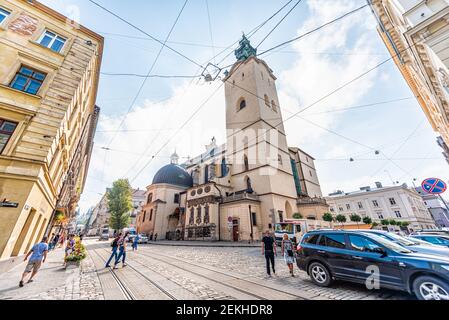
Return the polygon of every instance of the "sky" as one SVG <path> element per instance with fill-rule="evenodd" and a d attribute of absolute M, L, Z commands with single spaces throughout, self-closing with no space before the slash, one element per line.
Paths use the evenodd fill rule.
<path fill-rule="evenodd" d="M 225 109 L 224 90 L 219 79 L 208 84 L 198 76 L 203 72 L 197 64 L 205 66 L 209 61 L 222 67 L 235 63 L 233 51 L 243 32 L 248 33 L 286 4 L 288 0 L 188 0 L 166 43 L 180 55 L 165 47 L 157 57 L 162 45 L 87 0 L 40 0 L 45 4 L 105 37 L 105 42 L 97 104 L 101 110 L 87 182 L 79 205 L 82 213 L 95 205 L 114 180 L 127 177 L 134 188 L 144 188 L 149 185 L 158 169 L 169 162 L 169 156 L 176 150 L 183 161 L 204 152 L 212 137 L 216 137 L 218 145 L 225 142 Z M 277 76 L 277 87 L 289 145 L 299 147 L 314 157 L 323 195 L 339 190 L 353 191 L 378 181 L 388 186 L 396 182 L 419 185 L 426 177 L 438 177 L 448 181 L 449 168 L 436 141 L 437 136 L 405 81 L 391 60 L 363 76 L 359 76 L 390 57 L 376 29 L 376 22 L 368 7 L 356 13 L 290 44 L 262 56 Z M 302 0 L 257 49 L 261 52 L 298 36 L 365 4 L 365 0 Z M 166 39 L 186 0 L 128 0 L 94 0 L 157 39 Z M 257 46 L 297 1 L 293 0 L 285 9 L 250 38 L 252 45 Z M 176 76 L 168 78 L 145 78 L 133 76 L 119 76 L 110 74 L 129 74 L 146 75 L 153 65 L 151 75 Z M 333 94 L 328 94 L 356 78 L 354 82 Z M 304 108 L 308 108 L 297 116 L 293 115 Z"/>

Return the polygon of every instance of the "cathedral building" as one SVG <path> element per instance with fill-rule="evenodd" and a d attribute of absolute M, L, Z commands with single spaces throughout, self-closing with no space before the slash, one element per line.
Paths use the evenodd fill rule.
<path fill-rule="evenodd" d="M 276 86 L 276 78 L 267 63 L 257 57 L 256 51 L 244 35 L 236 52 L 237 61 L 229 72 L 225 72 L 225 87 L 227 140 L 225 145 L 217 145 L 214 137 L 204 153 L 179 165 L 176 152 L 171 158 L 171 163 L 157 172 L 151 185 L 147 187 L 147 199 L 142 211 L 137 218 L 137 228 L 138 232 L 156 235 L 158 239 L 166 239 L 244 241 L 260 239 L 264 230 L 272 230 L 275 224 L 297 216 L 307 219 L 320 220 L 323 214 L 328 211 L 328 206 L 322 195 L 314 164 L 314 158 L 298 148 L 288 146 Z"/>

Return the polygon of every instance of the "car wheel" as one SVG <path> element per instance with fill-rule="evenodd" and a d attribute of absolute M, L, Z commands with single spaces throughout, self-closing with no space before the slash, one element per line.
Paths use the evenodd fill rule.
<path fill-rule="evenodd" d="M 413 283 L 413 291 L 419 300 L 449 300 L 449 284 L 443 281 L 438 278 L 430 276 L 421 276 L 416 279 Z"/>
<path fill-rule="evenodd" d="M 313 262 L 309 267 L 309 274 L 312 280 L 316 285 L 324 287 L 328 287 L 331 283 L 332 282 L 332 278 L 330 273 L 327 268 L 321 263 L 317 262 Z"/>

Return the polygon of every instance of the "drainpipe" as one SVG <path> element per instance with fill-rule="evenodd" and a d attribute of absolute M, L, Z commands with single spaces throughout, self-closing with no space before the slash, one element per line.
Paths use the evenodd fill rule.
<path fill-rule="evenodd" d="M 220 212 L 221 214 L 220 204 L 218 206 L 218 241 L 221 241 L 221 221 Z M 217 189 L 220 195 L 220 199 L 221 203 L 223 202 L 223 198 L 221 190 L 217 187 L 215 182 L 213 182 L 214 187 Z"/>

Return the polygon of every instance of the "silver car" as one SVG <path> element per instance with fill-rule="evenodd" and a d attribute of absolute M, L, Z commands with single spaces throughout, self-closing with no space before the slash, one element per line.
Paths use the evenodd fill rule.
<path fill-rule="evenodd" d="M 359 230 L 363 233 L 368 233 L 375 234 L 386 239 L 394 242 L 412 251 L 424 254 L 428 254 L 449 257 L 449 248 L 447 248 L 425 244 L 421 241 L 417 241 L 413 238 L 408 238 L 389 232 L 381 230 Z"/>

